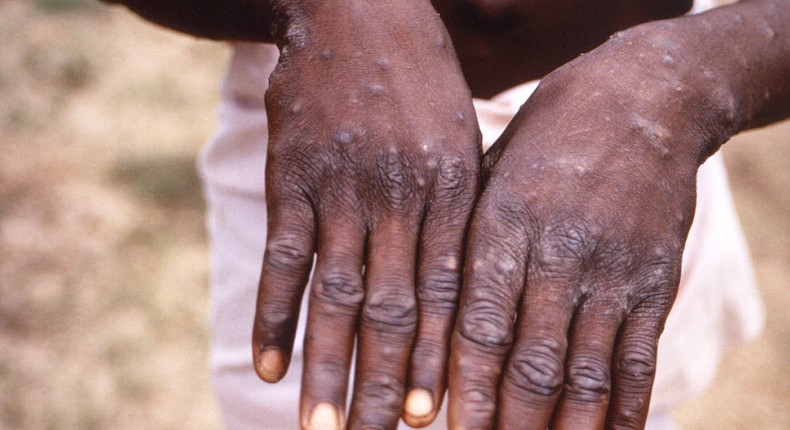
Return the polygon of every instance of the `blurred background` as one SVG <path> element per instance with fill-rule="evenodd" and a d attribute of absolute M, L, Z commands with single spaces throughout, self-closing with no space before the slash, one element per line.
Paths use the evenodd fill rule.
<path fill-rule="evenodd" d="M 219 429 L 219 423 L 207 375 L 208 322 L 207 251 L 200 186 L 193 167 L 196 153 L 212 130 L 218 87 L 230 50 L 221 43 L 198 40 L 154 27 L 121 8 L 106 7 L 91 0 L 0 0 L 0 429 Z M 697 399 L 682 406 L 675 414 L 683 429 L 790 429 L 790 121 L 739 136 L 724 149 L 736 200 L 755 261 L 758 280 L 768 311 L 766 329 L 758 340 L 734 350 L 726 357 L 717 382 Z"/>

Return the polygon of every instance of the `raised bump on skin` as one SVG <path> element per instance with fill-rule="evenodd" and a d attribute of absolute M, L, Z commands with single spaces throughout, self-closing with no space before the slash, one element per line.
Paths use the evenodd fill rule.
<path fill-rule="evenodd" d="M 354 138 L 354 134 L 350 131 L 344 128 L 339 128 L 336 133 L 334 137 L 336 141 L 342 144 L 348 144 L 353 142 Z"/>
<path fill-rule="evenodd" d="M 373 96 L 381 96 L 385 94 L 386 90 L 384 86 L 379 84 L 371 84 L 368 89 L 369 89 L 370 94 Z"/>
<path fill-rule="evenodd" d="M 390 60 L 386 58 L 382 58 L 382 59 L 376 61 L 375 64 L 382 70 L 388 70 L 392 68 L 393 64 Z"/>

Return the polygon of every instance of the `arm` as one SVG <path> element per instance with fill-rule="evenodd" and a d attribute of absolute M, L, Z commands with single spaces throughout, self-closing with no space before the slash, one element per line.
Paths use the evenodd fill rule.
<path fill-rule="evenodd" d="M 275 8 L 287 2 L 274 0 L 228 0 L 224 1 L 214 0 L 164 0 L 160 1 L 142 0 L 102 0 L 108 3 L 122 4 L 145 19 L 166 27 L 196 36 L 219 40 L 235 40 L 257 42 L 274 42 L 272 32 Z"/>
<path fill-rule="evenodd" d="M 720 138 L 700 152 L 705 157 L 713 153 L 734 134 L 747 129 L 766 125 L 790 117 L 790 2 L 786 0 L 745 0 L 731 6 L 715 9 L 706 13 L 638 27 L 634 30 L 636 39 L 645 38 L 652 41 L 658 55 L 677 53 L 689 59 L 677 59 L 691 67 L 678 76 L 688 87 L 698 87 L 700 107 L 694 111 L 699 121 L 708 121 Z"/>
<path fill-rule="evenodd" d="M 694 216 L 696 171 L 699 165 L 735 132 L 790 116 L 790 1 L 753 0 L 699 15 L 646 24 L 620 33 L 595 50 L 571 62 L 546 77 L 483 160 L 484 188 L 473 215 L 467 246 L 463 288 L 450 363 L 449 406 L 450 428 L 511 428 L 558 429 L 644 428 L 656 366 L 658 340 L 678 287 L 684 242 Z"/>

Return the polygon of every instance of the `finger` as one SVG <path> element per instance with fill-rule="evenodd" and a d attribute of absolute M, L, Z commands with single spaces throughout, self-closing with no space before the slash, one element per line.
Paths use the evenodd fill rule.
<path fill-rule="evenodd" d="M 449 398 L 448 417 L 450 428 L 468 429 L 475 428 L 493 428 L 495 417 L 497 393 L 503 364 L 512 344 L 515 315 L 525 276 L 526 247 L 523 230 L 518 223 L 483 215 L 490 212 L 481 203 L 471 224 L 465 264 L 464 282 L 456 327 L 452 340 L 449 370 Z"/>
<path fill-rule="evenodd" d="M 350 364 L 353 352 L 356 323 L 364 294 L 362 276 L 365 238 L 364 227 L 345 217 L 335 216 L 320 225 L 318 255 L 311 291 L 305 341 L 301 402 L 301 422 L 305 429 L 338 429 L 344 427 L 344 416 Z"/>
<path fill-rule="evenodd" d="M 624 318 L 625 309 L 619 305 L 617 301 L 598 298 L 589 298 L 578 309 L 574 318 L 565 368 L 565 381 L 560 401 L 555 413 L 553 428 L 558 430 L 567 429 L 604 429 L 611 388 L 611 361 L 615 342 L 619 328 Z"/>
<path fill-rule="evenodd" d="M 639 304 L 625 321 L 615 348 L 614 359 L 613 392 L 608 413 L 607 428 L 642 429 L 647 418 L 652 387 L 656 369 L 658 339 L 662 331 L 669 305 L 662 302 L 670 303 L 672 299 L 662 300 L 658 303 L 654 300 L 645 301 Z"/>
<path fill-rule="evenodd" d="M 414 286 L 417 240 L 418 236 L 417 227 L 398 221 L 386 221 L 374 227 L 369 240 L 368 263 L 365 276 L 366 296 L 360 319 L 357 367 L 354 392 L 349 422 L 352 429 L 361 428 L 394 429 L 402 410 L 408 361 L 417 322 L 417 313 Z"/>
<path fill-rule="evenodd" d="M 290 361 L 302 297 L 312 264 L 314 244 L 314 221 L 312 208 L 308 202 L 297 198 L 285 199 L 270 198 L 268 209 L 268 234 L 257 300 L 252 342 L 254 366 L 259 377 L 268 382 L 277 382 L 285 375 Z"/>
<path fill-rule="evenodd" d="M 432 422 L 440 409 L 446 386 L 446 364 L 449 353 L 450 338 L 460 287 L 462 257 L 465 232 L 477 189 L 475 172 L 465 171 L 460 160 L 443 160 L 439 165 L 437 182 L 422 229 L 417 276 L 417 292 L 419 315 L 417 332 L 412 353 L 408 383 L 409 390 L 404 406 L 403 420 L 412 427 L 424 427 Z"/>
<path fill-rule="evenodd" d="M 534 276 L 528 280 L 519 312 L 517 327 L 517 337 L 509 358 L 502 381 L 499 395 L 500 413 L 497 422 L 497 428 L 502 429 L 514 428 L 544 430 L 548 427 L 561 392 L 564 379 L 564 362 L 568 344 L 567 335 L 574 309 L 574 295 L 571 281 Z"/>

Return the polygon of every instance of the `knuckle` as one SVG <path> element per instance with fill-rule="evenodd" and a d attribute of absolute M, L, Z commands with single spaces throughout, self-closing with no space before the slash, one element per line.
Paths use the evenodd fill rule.
<path fill-rule="evenodd" d="M 596 245 L 592 255 L 589 268 L 596 273 L 603 274 L 604 272 L 607 279 L 624 279 L 630 277 L 636 268 L 635 264 L 637 260 L 633 257 L 634 253 L 633 247 L 628 244 L 628 242 L 618 237 L 610 237 L 603 239 L 599 237 L 596 241 Z"/>
<path fill-rule="evenodd" d="M 610 393 L 611 388 L 609 366 L 605 365 L 601 360 L 591 357 L 585 357 L 576 360 L 569 364 L 567 371 L 567 377 L 566 390 L 569 395 L 581 400 L 596 401 L 603 397 L 608 397 Z"/>
<path fill-rule="evenodd" d="M 647 339 L 637 339 L 631 338 L 625 340 L 629 343 L 617 359 L 617 371 L 624 384 L 626 384 L 632 389 L 638 389 L 645 390 L 650 388 L 656 371 L 656 343 Z"/>
<path fill-rule="evenodd" d="M 458 156 L 447 155 L 442 157 L 438 164 L 438 169 L 436 179 L 436 193 L 438 198 L 453 198 L 463 193 L 467 187 L 469 172 L 462 158 Z"/>
<path fill-rule="evenodd" d="M 268 300 L 258 314 L 255 323 L 256 331 L 264 335 L 264 343 L 273 343 L 279 331 L 291 328 L 295 325 L 295 320 L 291 314 L 287 311 L 290 308 L 286 305 L 281 306 L 277 303 L 273 303 Z"/>
<path fill-rule="evenodd" d="M 500 304 L 503 299 L 493 291 L 483 294 L 479 292 L 473 292 L 469 302 L 463 306 L 459 328 L 459 334 L 468 340 L 479 346 L 487 348 L 496 347 L 506 347 L 512 344 L 514 317 L 504 310 Z"/>
<path fill-rule="evenodd" d="M 365 322 L 374 328 L 386 332 L 410 334 L 415 330 L 417 323 L 417 308 L 416 301 L 413 295 L 389 291 L 378 291 L 369 295 L 364 305 L 362 316 Z"/>
<path fill-rule="evenodd" d="M 376 175 L 375 179 L 379 189 L 390 208 L 390 209 L 399 210 L 405 209 L 413 193 L 414 187 L 414 177 L 411 164 L 406 157 L 401 156 L 397 154 L 389 154 L 378 161 L 376 168 Z"/>
<path fill-rule="evenodd" d="M 516 284 L 523 270 L 523 251 L 517 249 L 518 245 L 515 243 L 511 243 L 504 237 L 503 242 L 496 244 L 485 244 L 477 249 L 481 252 L 471 259 L 471 265 L 470 276 L 475 282 L 485 286 L 478 290 L 485 288 L 494 291 L 506 287 Z M 482 291 L 477 291 L 478 294 L 482 294 Z M 486 242 L 491 239 L 485 239 Z"/>
<path fill-rule="evenodd" d="M 383 410 L 390 413 L 398 413 L 400 410 L 400 403 L 405 393 L 405 383 L 392 376 L 384 374 L 374 374 L 361 379 L 356 389 L 357 398 L 355 401 L 359 403 L 365 410 Z"/>
<path fill-rule="evenodd" d="M 653 253 L 657 255 L 642 264 L 636 275 L 635 283 L 648 292 L 647 297 L 657 305 L 664 305 L 668 306 L 671 302 L 671 294 L 669 294 L 679 282 L 680 274 L 680 259 L 672 256 L 666 255 L 660 249 L 656 249 Z"/>
<path fill-rule="evenodd" d="M 523 198 L 517 193 L 503 193 L 502 196 L 488 202 L 484 208 L 488 213 L 492 214 L 496 220 L 496 225 L 503 229 L 503 233 L 507 234 L 514 237 L 523 237 L 535 232 L 535 228 L 537 224 L 537 219 L 529 203 L 525 202 Z"/>
<path fill-rule="evenodd" d="M 307 235 L 290 233 L 283 233 L 270 238 L 268 241 L 265 254 L 265 260 L 267 268 L 280 273 L 289 274 L 300 274 L 307 269 L 312 262 L 311 244 Z"/>
<path fill-rule="evenodd" d="M 534 229 L 530 227 L 534 221 L 531 213 L 515 194 L 506 192 L 491 192 L 490 186 L 475 205 L 470 231 L 472 232 L 472 243 L 474 251 L 486 251 L 486 248 L 499 248 L 515 256 L 522 254 L 531 237 Z"/>
<path fill-rule="evenodd" d="M 656 325 L 660 325 L 667 316 L 674 298 L 674 289 L 666 288 L 657 288 L 653 284 L 654 291 L 643 292 L 649 288 L 644 285 L 642 293 L 639 297 L 639 301 L 631 313 L 633 315 L 638 315 L 645 318 L 648 318 L 656 322 Z"/>
<path fill-rule="evenodd" d="M 354 312 L 359 306 L 364 298 L 364 289 L 359 275 L 337 268 L 330 268 L 322 273 L 313 287 L 312 292 L 313 299 L 325 305 L 329 305 L 333 308 Z"/>
<path fill-rule="evenodd" d="M 434 268 L 427 270 L 418 283 L 417 293 L 420 306 L 437 310 L 454 310 L 457 304 L 460 281 L 460 275 L 456 269 L 450 268 Z"/>
<path fill-rule="evenodd" d="M 511 362 L 505 376 L 510 383 L 521 390 L 548 397 L 556 395 L 561 391 L 563 379 L 563 359 L 565 352 L 565 343 L 549 338 L 541 338 L 534 341 L 517 351 L 511 358 Z"/>
<path fill-rule="evenodd" d="M 540 248 L 540 254 L 543 258 L 542 267 L 557 269 L 573 267 L 578 268 L 593 252 L 595 245 L 590 229 L 582 222 L 570 219 L 564 219 L 558 222 L 548 224 L 544 229 L 541 235 Z"/>
<path fill-rule="evenodd" d="M 468 408 L 469 415 L 480 416 L 493 416 L 496 411 L 496 392 L 477 388 L 471 388 L 461 392 L 459 396 L 466 409 Z"/>
<path fill-rule="evenodd" d="M 658 323 L 662 322 L 668 314 L 675 297 L 675 293 L 680 281 L 679 264 L 663 262 L 652 262 L 642 265 L 631 282 L 635 286 L 628 302 L 632 315 L 639 316 Z"/>

